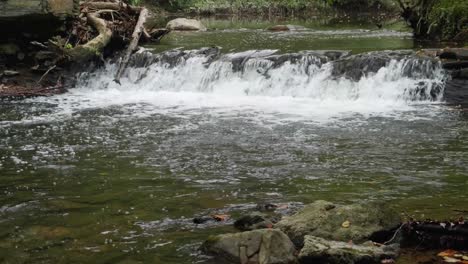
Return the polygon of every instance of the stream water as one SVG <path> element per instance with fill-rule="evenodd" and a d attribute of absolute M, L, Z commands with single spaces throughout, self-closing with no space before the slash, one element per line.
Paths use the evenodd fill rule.
<path fill-rule="evenodd" d="M 98 72 L 79 75 L 77 86 L 64 95 L 15 101 L 1 101 L 0 109 L 0 263 L 202 263 L 208 260 L 196 250 L 209 234 L 233 231 L 228 224 L 197 225 L 192 222 L 193 217 L 228 213 L 234 218 L 252 210 L 260 203 L 289 203 L 291 207 L 321 199 L 344 203 L 356 201 L 383 200 L 396 209 L 419 218 L 432 217 L 443 218 L 459 216 L 454 210 L 467 210 L 468 190 L 468 119 L 460 110 L 446 104 L 443 97 L 446 77 L 438 62 L 420 59 L 411 52 L 384 52 L 380 50 L 415 49 L 411 34 L 387 29 L 375 30 L 369 25 L 346 24 L 339 27 L 308 25 L 302 31 L 274 33 L 225 21 L 210 21 L 206 23 L 217 30 L 205 32 L 173 33 L 152 53 L 142 52 L 137 55 L 120 86 L 112 82 L 115 66 L 112 62 Z M 350 50 L 355 54 L 372 51 L 362 58 L 351 57 L 342 52 L 326 53 L 312 50 Z M 192 50 L 163 52 L 178 47 Z M 199 49 L 207 46 L 219 46 L 223 49 Z"/>

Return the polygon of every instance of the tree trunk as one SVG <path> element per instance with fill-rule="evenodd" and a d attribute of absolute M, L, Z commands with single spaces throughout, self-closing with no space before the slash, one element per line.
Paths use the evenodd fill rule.
<path fill-rule="evenodd" d="M 131 55 L 136 48 L 138 44 L 141 35 L 144 29 L 144 24 L 148 15 L 148 11 L 146 8 L 142 8 L 136 25 L 134 31 L 132 35 L 132 39 L 121 62 L 118 70 L 115 76 L 114 80 L 115 82 L 120 84 L 120 79 L 121 77 L 128 65 L 129 60 L 131 56 Z"/>

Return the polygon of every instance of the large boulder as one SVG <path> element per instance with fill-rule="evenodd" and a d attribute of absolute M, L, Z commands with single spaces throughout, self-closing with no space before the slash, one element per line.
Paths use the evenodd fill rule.
<path fill-rule="evenodd" d="M 332 240 L 347 242 L 351 240 L 356 243 L 361 243 L 368 240 L 379 242 L 384 242 L 390 238 L 400 223 L 400 218 L 398 214 L 381 203 L 372 203 L 345 205 L 342 205 L 320 200 L 306 206 L 299 212 L 289 217 L 285 217 L 274 226 L 284 232 L 289 236 L 296 246 L 302 247 L 303 243 L 303 239 L 305 235 L 310 235 Z"/>
<path fill-rule="evenodd" d="M 166 28 L 170 30 L 189 31 L 194 30 L 198 30 L 205 31 L 206 27 L 199 21 L 194 19 L 179 18 L 171 20 L 167 23 Z"/>
<path fill-rule="evenodd" d="M 219 235 L 209 237 L 207 241 L 202 245 L 201 249 L 206 253 L 231 263 L 252 264 L 288 264 L 297 262 L 295 247 L 288 237 L 281 231 L 273 229 L 259 229 L 259 230 L 237 233 Z"/>
<path fill-rule="evenodd" d="M 306 235 L 304 241 L 304 246 L 299 254 L 299 259 L 300 263 L 316 263 L 339 264 L 345 263 L 348 264 L 362 263 L 371 264 L 378 264 L 382 263 L 382 260 L 388 259 L 388 260 L 397 258 L 399 246 L 397 245 L 383 246 L 376 246 L 371 242 L 369 242 L 359 245 L 352 244 L 344 242 L 332 241 L 317 237 Z"/>

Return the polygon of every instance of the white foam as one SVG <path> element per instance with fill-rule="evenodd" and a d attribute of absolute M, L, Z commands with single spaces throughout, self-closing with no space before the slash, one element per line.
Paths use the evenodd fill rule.
<path fill-rule="evenodd" d="M 231 61 L 221 59 L 205 66 L 206 58 L 202 56 L 195 56 L 181 62 L 172 68 L 162 63 L 156 63 L 146 68 L 131 68 L 121 82 L 121 86 L 112 81 L 116 69 L 115 65 L 108 65 L 102 70 L 91 77 L 82 77 L 77 88 L 72 89 L 67 94 L 35 100 L 57 104 L 56 112 L 46 117 L 65 118 L 86 109 L 104 108 L 112 106 L 122 106 L 122 109 L 131 109 L 131 116 L 145 116 L 157 113 L 168 114 L 206 113 L 238 116 L 239 114 L 256 115 L 268 119 L 279 119 L 308 120 L 316 122 L 325 122 L 333 118 L 349 117 L 357 114 L 364 117 L 375 116 L 394 116 L 402 112 L 416 110 L 415 105 L 432 103 L 416 97 L 410 93 L 416 91 L 418 83 L 424 83 L 428 88 L 424 93 L 429 94 L 432 85 L 442 83 L 444 79 L 443 70 L 438 70 L 430 77 L 406 77 L 403 72 L 408 60 L 393 60 L 377 72 L 363 77 L 358 81 L 341 78 L 331 78 L 331 63 L 321 65 L 310 61 L 312 58 L 305 57 L 297 63 L 286 62 L 283 66 L 272 69 L 272 62 L 266 59 L 258 58 L 247 61 L 242 71 L 233 71 Z M 225 57 L 233 58 L 240 55 L 232 54 Z"/>

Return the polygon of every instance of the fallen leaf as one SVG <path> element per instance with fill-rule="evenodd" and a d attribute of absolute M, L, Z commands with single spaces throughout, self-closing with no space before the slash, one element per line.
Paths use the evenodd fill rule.
<path fill-rule="evenodd" d="M 450 257 L 457 253 L 458 253 L 458 252 L 454 250 L 449 249 L 447 250 L 446 250 L 442 252 L 438 253 L 438 255 L 436 256 L 443 257 Z"/>
<path fill-rule="evenodd" d="M 444 259 L 444 262 L 449 263 L 459 263 L 460 261 L 458 259 L 450 257 L 445 256 L 443 259 Z"/>
<path fill-rule="evenodd" d="M 341 226 L 344 228 L 346 228 L 350 227 L 350 222 L 347 220 L 343 222 Z"/>
<path fill-rule="evenodd" d="M 217 221 L 227 221 L 225 220 L 229 219 L 230 216 L 229 215 L 221 214 L 214 214 L 216 215 L 212 215 L 212 218 Z"/>
<path fill-rule="evenodd" d="M 279 204 L 277 207 L 277 209 L 287 209 L 288 208 L 288 204 Z"/>

